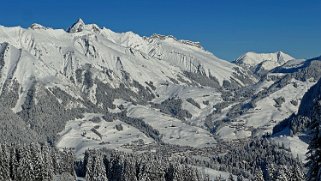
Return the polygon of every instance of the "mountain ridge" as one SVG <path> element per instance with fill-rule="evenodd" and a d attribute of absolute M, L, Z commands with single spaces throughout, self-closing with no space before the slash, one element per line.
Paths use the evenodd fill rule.
<path fill-rule="evenodd" d="M 276 51 L 278 52 L 270 53 L 262 53 L 248 52 L 242 55 L 234 61 L 232 61 L 236 64 L 249 69 L 256 75 L 260 76 L 264 75 L 269 71 L 288 62 L 289 61 L 294 59 L 296 59 L 291 56 L 281 51 Z"/>
<path fill-rule="evenodd" d="M 244 176 L 249 179 L 267 177 L 278 174 L 279 167 L 286 173 L 301 173 L 300 167 L 307 145 L 296 131 L 291 136 L 282 131 L 291 127 L 292 122 L 285 121 L 288 117 L 301 111 L 304 104 L 309 105 L 309 96 L 302 96 L 314 85 L 321 78 L 321 63 L 320 58 L 305 60 L 296 60 L 282 52 L 261 55 L 246 53 L 253 58 L 254 65 L 249 67 L 239 63 L 222 60 L 203 48 L 200 43 L 187 40 L 179 40 L 172 36 L 155 34 L 150 37 L 143 37 L 132 32 L 118 33 L 106 28 L 101 28 L 94 24 L 86 24 L 80 19 L 66 30 L 48 28 L 38 24 L 32 24 L 29 28 L 13 27 L 9 28 L 0 26 L 0 104 L 2 109 L 0 120 L 6 122 L 0 126 L 1 143 L 37 142 L 43 144 L 48 144 L 61 150 L 71 148 L 79 159 L 89 149 L 105 150 L 110 149 L 125 152 L 154 152 L 161 157 L 166 155 L 170 158 L 182 152 L 184 159 L 192 158 L 188 163 L 198 168 L 205 165 L 217 176 L 217 170 Z M 238 167 L 240 163 L 244 164 L 245 156 L 250 168 L 255 165 L 255 170 Z M 264 160 L 252 159 L 268 155 L 277 159 Z M 287 163 L 293 163 L 293 156 L 299 155 L 295 162 L 295 167 Z M 276 130 L 282 130 L 272 136 L 268 136 Z M 240 152 L 243 156 L 234 160 Z M 272 170 L 276 164 L 277 171 Z"/>
<path fill-rule="evenodd" d="M 0 80 L 2 92 L 0 96 L 9 103 L 5 106 L 29 124 L 33 131 L 37 132 L 41 141 L 48 140 L 52 144 L 63 145 L 70 137 L 69 133 L 58 135 L 74 121 L 85 122 L 92 119 L 106 120 L 104 116 L 111 117 L 113 121 L 121 123 L 129 127 L 129 131 L 138 135 L 137 139 L 141 139 L 150 144 L 150 140 L 182 145 L 191 145 L 188 139 L 198 140 L 200 146 L 210 145 L 216 142 L 204 124 L 204 117 L 210 112 L 215 101 L 221 101 L 223 92 L 246 86 L 256 81 L 255 77 L 251 73 L 236 65 L 218 58 L 211 53 L 200 48 L 197 43 L 180 40 L 170 36 L 142 37 L 132 32 L 117 33 L 105 28 L 101 29 L 92 24 L 87 25 L 81 19 L 69 28 L 70 33 L 61 29 L 47 28 L 35 23 L 28 29 L 17 27 L 8 28 L 0 26 L 1 54 Z M 86 131 L 87 127 L 75 128 L 70 128 L 80 136 L 74 143 L 76 147 L 83 151 L 90 145 L 76 146 L 85 140 L 79 131 Z M 165 127 L 169 118 L 177 125 L 170 133 Z M 164 121 L 160 124 L 149 115 L 164 112 L 158 116 Z M 176 129 L 182 129 L 179 141 L 174 142 L 171 137 L 178 134 Z M 130 143 L 136 139 L 123 137 L 124 143 Z M 167 110 L 166 104 L 173 105 L 173 110 Z M 191 132 L 198 132 L 198 134 L 187 136 Z M 103 134 L 101 139 L 110 140 Z M 112 143 L 118 148 L 122 145 Z"/>

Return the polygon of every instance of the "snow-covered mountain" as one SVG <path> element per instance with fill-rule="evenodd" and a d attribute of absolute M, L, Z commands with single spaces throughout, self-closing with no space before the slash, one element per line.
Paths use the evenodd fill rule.
<path fill-rule="evenodd" d="M 305 94 L 321 77 L 321 62 L 320 57 L 305 60 L 291 60 L 281 66 L 277 67 L 270 71 L 256 83 L 251 86 L 247 89 L 242 90 L 243 94 L 251 95 L 231 108 L 227 110 L 227 118 L 231 119 L 232 125 L 237 125 L 243 129 L 237 129 L 237 126 L 231 126 L 227 124 L 224 129 L 221 129 L 220 134 L 225 137 L 231 139 L 243 137 L 247 137 L 268 132 L 271 133 L 273 128 L 282 121 L 292 115 L 298 113 L 299 109 L 307 108 L 309 110 L 310 99 L 303 99 L 304 103 L 300 105 L 302 98 Z"/>
<path fill-rule="evenodd" d="M 32 135 L 36 132 L 40 141 L 48 141 L 62 147 L 72 145 L 79 150 L 85 150 L 88 146 L 105 145 L 100 143 L 109 142 L 117 147 L 140 140 L 147 144 L 156 141 L 180 145 L 203 146 L 212 144 L 216 142 L 204 124 L 206 115 L 212 111 L 211 107 L 223 99 L 222 93 L 252 84 L 256 79 L 247 71 L 236 65 L 218 58 L 201 47 L 199 43 L 185 40 L 178 40 L 172 36 L 154 35 L 150 37 L 142 37 L 132 32 L 116 33 L 106 28 L 101 28 L 94 24 L 86 24 L 80 19 L 66 31 L 61 29 L 52 29 L 35 23 L 27 29 L 19 27 L 0 27 L 1 54 L 0 81 L 1 97 L 3 105 L 12 111 L 11 115 L 17 115 L 29 125 L 31 129 L 28 133 Z M 118 123 L 124 126 L 123 132 L 112 131 Z M 122 139 L 118 140 L 106 136 L 111 131 Z M 108 122 L 93 122 L 89 124 L 88 120 L 105 120 Z M 83 136 L 84 132 L 94 134 L 88 137 Z M 137 136 L 123 136 L 126 132 Z M 85 127 L 75 125 L 76 121 Z M 88 138 L 96 140 L 88 142 Z M 95 128 L 97 132 L 90 131 Z M 81 142 L 87 141 L 88 145 Z M 156 120 L 154 115 L 158 115 Z"/>
<path fill-rule="evenodd" d="M 278 51 L 279 52 L 271 53 L 262 53 L 248 52 L 236 59 L 234 62 L 235 63 L 243 67 L 246 67 L 253 71 L 255 74 L 260 75 L 265 73 L 270 70 L 283 64 L 289 61 L 289 60 L 293 60 L 294 58 L 284 52 Z"/>
<path fill-rule="evenodd" d="M 78 158 L 89 148 L 113 149 L 128 152 L 159 152 L 170 159 L 176 159 L 181 154 L 186 154 L 183 161 L 199 170 L 205 165 L 207 171 L 214 175 L 222 174 L 225 178 L 234 176 L 228 174 L 245 175 L 248 179 L 263 178 L 264 167 L 258 166 L 253 169 L 240 170 L 238 165 L 245 163 L 244 157 L 250 165 L 263 163 L 260 160 L 252 160 L 252 155 L 263 154 L 267 157 L 281 155 L 296 166 L 301 164 L 291 156 L 291 152 L 274 145 L 274 141 L 284 144 L 291 149 L 293 154 L 303 159 L 308 144 L 301 139 L 300 128 L 307 125 L 300 120 L 304 110 L 313 107 L 307 95 L 318 95 L 319 91 L 310 91 L 320 87 L 315 85 L 321 76 L 321 57 L 305 60 L 298 60 L 282 52 L 259 54 L 251 52 L 245 54 L 232 63 L 221 59 L 204 49 L 199 43 L 186 40 L 179 40 L 172 36 L 155 34 L 149 37 L 143 37 L 132 32 L 118 33 L 106 28 L 102 28 L 95 24 L 87 24 L 80 19 L 66 30 L 54 29 L 37 24 L 33 24 L 28 28 L 0 26 L 0 122 L 1 142 L 12 143 L 20 142 L 27 143 L 33 142 L 48 143 L 59 148 L 73 148 Z M 285 162 L 278 166 L 286 169 L 286 173 L 295 170 Z M 271 134 L 275 136 L 262 139 L 262 135 Z M 279 163 L 277 159 L 272 163 L 268 162 L 263 164 L 269 165 Z M 244 156 L 237 160 L 235 155 L 240 153 Z M 291 137 L 289 133 L 291 129 L 296 130 Z M 223 165 L 231 162 L 233 168 Z M 264 151 L 252 151 L 259 149 Z"/>

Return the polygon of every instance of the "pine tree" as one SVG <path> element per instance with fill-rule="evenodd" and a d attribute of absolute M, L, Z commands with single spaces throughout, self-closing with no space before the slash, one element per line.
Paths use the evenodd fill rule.
<path fill-rule="evenodd" d="M 307 179 L 312 181 L 321 179 L 321 129 L 320 125 L 321 117 L 321 102 L 317 101 L 314 107 L 314 108 L 312 116 L 312 120 L 310 130 L 311 130 L 312 138 L 309 145 L 308 150 L 307 157 L 308 161 L 306 165 L 308 166 L 308 168 Z"/>
<path fill-rule="evenodd" d="M 30 163 L 31 158 L 31 154 L 30 147 L 25 145 L 19 147 L 18 155 L 20 159 L 19 160 L 19 165 L 17 169 L 17 180 L 22 181 L 29 181 L 34 179 L 32 174 L 33 172 L 33 165 L 34 164 Z"/>
<path fill-rule="evenodd" d="M 93 161 L 91 153 L 88 150 L 87 152 L 86 150 L 84 159 L 85 165 L 84 164 L 85 170 L 85 176 L 86 180 L 90 181 L 91 180 L 93 175 L 92 171 Z"/>
<path fill-rule="evenodd" d="M 72 151 L 73 150 L 68 149 L 64 149 L 60 154 L 61 160 L 59 160 L 60 166 L 61 171 L 59 172 L 65 172 L 75 177 L 75 173 L 74 168 L 75 167 L 74 163 L 75 159 L 74 161 L 74 155 Z"/>
<path fill-rule="evenodd" d="M 124 176 L 125 180 L 132 181 L 137 181 L 136 175 L 136 171 L 134 163 L 133 164 L 132 160 L 125 159 L 124 162 Z"/>
<path fill-rule="evenodd" d="M 40 146 L 39 144 L 31 144 L 29 145 L 30 153 L 30 159 L 29 161 L 32 166 L 32 172 L 31 174 L 33 179 L 36 180 L 44 180 L 43 175 L 44 170 L 43 172 L 44 167 L 43 162 L 42 155 L 41 151 Z"/>
<path fill-rule="evenodd" d="M 61 174 L 60 171 L 61 171 L 60 166 L 58 161 L 59 157 L 59 154 L 57 150 L 56 149 L 52 149 L 51 152 L 51 158 L 53 169 L 54 174 L 56 175 Z"/>
<path fill-rule="evenodd" d="M 168 180 L 174 180 L 174 171 L 175 173 L 174 167 L 172 163 L 171 162 L 167 168 L 166 167 L 165 174 L 165 179 Z"/>
<path fill-rule="evenodd" d="M 178 165 L 177 165 L 174 167 L 174 170 L 173 179 L 179 181 L 183 180 L 183 175 L 182 172 L 183 174 L 182 167 Z"/>
<path fill-rule="evenodd" d="M 43 145 L 42 147 L 43 161 L 43 165 L 44 169 L 43 167 L 42 178 L 45 180 L 52 180 L 54 173 L 54 171 L 52 159 L 50 153 L 50 151 L 47 145 Z"/>
<path fill-rule="evenodd" d="M 4 144 L 5 145 L 0 145 L 0 180 L 10 180 L 10 171 L 9 158 L 10 160 L 9 156 L 9 153 L 6 145 Z"/>
<path fill-rule="evenodd" d="M 297 164 L 296 163 L 293 167 L 292 165 L 292 175 L 290 175 L 290 178 L 292 178 L 292 180 L 296 181 L 300 181 L 305 179 L 304 174 L 302 171 L 304 169 L 300 168 L 301 167 Z"/>
<path fill-rule="evenodd" d="M 108 179 L 113 180 L 120 180 L 122 178 L 123 174 L 123 164 L 121 159 L 120 156 L 113 156 L 115 157 L 111 159 L 111 163 L 110 170 L 108 172 Z"/>
<path fill-rule="evenodd" d="M 267 168 L 268 167 L 267 173 L 269 174 L 267 176 L 269 177 L 266 179 L 271 180 L 275 180 L 276 178 L 275 179 L 275 174 L 276 170 L 274 164 L 270 163 L 272 164 L 268 164 Z"/>
<path fill-rule="evenodd" d="M 108 181 L 106 174 L 106 170 L 104 165 L 103 164 L 103 158 L 101 154 L 100 153 L 96 153 L 95 157 L 94 158 L 94 164 L 92 168 L 93 170 L 92 172 L 94 176 L 94 180 L 92 181 Z"/>
<path fill-rule="evenodd" d="M 18 159 L 17 154 L 18 156 L 17 150 L 15 145 L 11 145 L 10 148 L 10 176 L 12 180 L 17 180 L 17 169 L 19 165 Z"/>
<path fill-rule="evenodd" d="M 286 174 L 286 168 L 284 167 L 280 167 L 279 169 L 274 172 L 273 180 L 280 181 L 286 181 L 288 180 Z"/>
<path fill-rule="evenodd" d="M 103 162 L 103 158 L 100 152 L 94 150 L 90 152 L 85 153 L 87 154 L 86 159 L 87 159 L 86 164 L 86 175 L 85 177 L 87 181 L 108 181 L 106 174 L 106 170 L 104 165 Z"/>

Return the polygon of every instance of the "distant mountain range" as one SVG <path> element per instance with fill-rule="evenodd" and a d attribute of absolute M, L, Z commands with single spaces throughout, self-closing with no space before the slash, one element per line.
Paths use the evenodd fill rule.
<path fill-rule="evenodd" d="M 292 154 L 304 160 L 308 142 L 301 137 L 307 133 L 308 123 L 298 123 L 298 115 L 311 117 L 310 111 L 315 104 L 309 101 L 320 97 L 317 81 L 321 78 L 321 57 L 301 61 L 281 51 L 273 53 L 259 53 L 249 52 L 241 56 L 233 62 L 222 60 L 204 49 L 199 42 L 179 40 L 174 37 L 156 34 L 150 37 L 142 37 L 132 32 L 116 33 L 109 29 L 100 27 L 94 24 L 86 24 L 80 19 L 66 30 L 54 29 L 35 24 L 26 29 L 19 27 L 0 27 L 0 108 L 0 127 L 1 143 L 45 143 L 58 148 L 73 148 L 78 158 L 88 149 L 113 149 L 126 152 L 148 150 L 152 152 L 165 146 L 174 153 L 178 150 L 199 149 L 208 156 L 208 150 L 220 147 L 232 152 L 226 145 L 242 145 L 257 140 L 268 139 L 267 145 L 277 143 L 285 145 L 282 149 L 290 148 Z M 226 177 L 241 175 L 246 178 L 254 178 L 257 173 L 265 171 L 263 166 L 254 171 L 244 168 L 242 172 L 234 170 L 240 166 L 228 168 L 211 166 L 209 171 L 214 179 L 220 174 Z M 291 168 L 283 165 L 286 173 Z M 267 166 L 274 163 L 266 162 Z M 200 166 L 195 163 L 190 165 Z"/>
<path fill-rule="evenodd" d="M 279 52 L 271 53 L 261 53 L 249 52 L 241 56 L 233 62 L 241 66 L 246 67 L 253 71 L 254 75 L 255 74 L 261 75 L 266 73 L 272 69 L 282 65 L 287 62 L 294 59 L 294 58 L 284 52 L 278 51 Z"/>

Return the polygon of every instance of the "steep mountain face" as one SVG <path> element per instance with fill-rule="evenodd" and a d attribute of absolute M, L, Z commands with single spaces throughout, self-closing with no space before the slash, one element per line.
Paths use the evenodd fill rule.
<path fill-rule="evenodd" d="M 267 73 L 270 70 L 281 65 L 282 65 L 290 60 L 293 60 L 294 58 L 284 52 L 278 51 L 279 52 L 271 53 L 261 53 L 249 52 L 241 56 L 233 62 L 243 67 L 249 68 L 251 71 L 257 75 L 263 75 Z"/>
<path fill-rule="evenodd" d="M 0 27 L 0 83 L 2 106 L 10 112 L 12 124 L 23 121 L 30 129 L 25 130 L 30 137 L 36 135 L 40 142 L 47 142 L 63 147 L 70 145 L 80 151 L 84 151 L 88 147 L 103 147 L 107 144 L 116 148 L 126 144 L 163 142 L 173 144 L 195 146 L 204 146 L 217 143 L 205 124 L 205 117 L 212 112 L 213 105 L 224 100 L 227 91 L 233 96 L 232 90 L 238 89 L 251 84 L 256 81 L 252 74 L 236 65 L 220 59 L 203 49 L 199 43 L 185 40 L 178 40 L 171 36 L 154 35 L 150 37 L 142 37 L 131 32 L 117 33 L 105 28 L 101 28 L 94 24 L 85 24 L 82 20 L 78 20 L 66 31 L 59 29 L 53 29 L 34 24 L 26 30 L 20 27 Z M 1 121 L 6 121 L 9 117 L 2 117 Z M 114 134 L 115 138 L 109 135 Z"/>
<path fill-rule="evenodd" d="M 225 101 L 216 106 L 220 114 L 210 114 L 210 120 L 216 120 L 216 133 L 222 138 L 229 139 L 254 137 L 263 135 L 267 133 L 278 132 L 283 130 L 284 124 L 286 125 L 283 120 L 288 118 L 293 114 L 299 114 L 305 117 L 311 109 L 311 97 L 305 94 L 321 77 L 321 69 L 320 58 L 318 57 L 304 61 L 294 60 L 289 62 L 270 71 L 255 84 L 246 88 L 240 89 L 238 93 L 235 93 L 240 97 L 231 101 Z M 219 124 L 218 120 L 224 120 Z M 306 124 L 302 124 L 298 127 L 301 127 Z"/>
<path fill-rule="evenodd" d="M 320 81 L 308 92 L 311 93 L 304 98 L 313 98 L 309 105 L 307 107 L 312 109 L 308 111 L 307 110 L 303 110 L 303 114 L 305 113 L 310 120 L 308 123 L 305 119 L 301 119 L 301 123 L 303 122 L 304 123 L 308 125 L 307 130 L 308 135 L 311 138 L 308 143 L 309 143 L 307 155 L 307 164 L 308 168 L 307 177 L 310 180 L 320 180 L 321 178 L 321 174 L 320 176 L 321 170 L 320 166 L 321 160 L 320 156 L 321 145 L 320 147 L 321 138 L 320 136 L 321 134 L 321 92 L 320 87 L 321 81 Z M 295 124 L 299 126 L 305 125 L 304 124 Z M 304 107 L 304 105 L 301 106 Z M 312 107 L 311 105 L 312 102 Z"/>
<path fill-rule="evenodd" d="M 292 134 L 300 133 L 304 133 L 309 130 L 310 123 L 313 118 L 315 109 L 321 96 L 321 80 L 320 82 L 321 74 L 320 70 L 321 66 L 321 56 L 316 58 L 310 59 L 306 61 L 299 64 L 292 69 L 279 67 L 278 70 L 279 71 L 295 72 L 293 76 L 309 80 L 311 82 L 315 82 L 315 80 L 319 80 L 305 92 L 301 99 L 298 109 L 297 113 L 292 115 L 286 119 L 274 128 L 274 133 L 278 133 L 286 129 L 290 129 Z"/>

